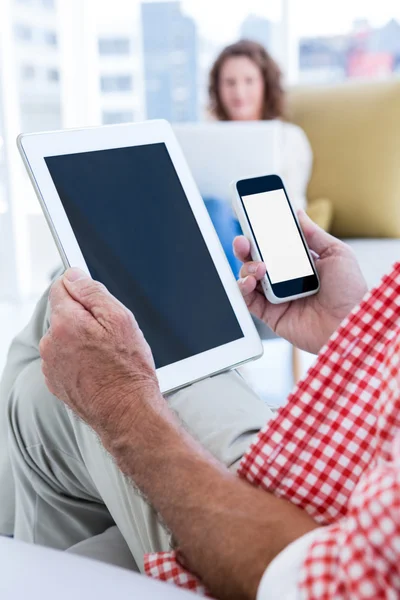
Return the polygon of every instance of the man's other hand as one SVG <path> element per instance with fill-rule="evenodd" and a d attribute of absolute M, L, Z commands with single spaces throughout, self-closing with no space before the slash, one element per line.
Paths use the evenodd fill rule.
<path fill-rule="evenodd" d="M 236 257 L 244 263 L 240 273 L 239 287 L 250 311 L 265 323 L 281 337 L 286 339 L 296 346 L 316 355 L 342 321 L 360 301 L 368 289 L 354 254 L 348 245 L 325 232 L 313 222 L 304 212 L 299 211 L 299 220 L 309 247 L 317 256 L 315 263 L 320 279 L 321 287 L 318 294 L 283 304 L 274 305 L 268 302 L 259 283 L 267 271 L 263 263 L 252 261 L 250 254 L 250 242 L 241 235 L 234 240 L 234 250 Z"/>

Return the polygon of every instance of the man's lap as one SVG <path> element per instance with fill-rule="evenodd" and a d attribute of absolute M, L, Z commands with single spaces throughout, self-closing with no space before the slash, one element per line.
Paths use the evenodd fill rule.
<path fill-rule="evenodd" d="M 67 552 L 75 555 L 93 559 L 107 564 L 116 566 L 133 571 L 140 572 L 134 560 L 131 552 L 125 540 L 119 530 L 117 526 L 114 525 L 100 534 L 87 539 L 69 548 Z"/>
<path fill-rule="evenodd" d="M 17 506 L 21 507 L 16 522 L 16 534 L 18 538 L 59 547 L 68 546 L 93 534 L 99 534 L 115 521 L 138 563 L 143 553 L 169 548 L 169 535 L 160 524 L 153 510 L 121 473 L 100 443 L 95 433 L 66 409 L 62 403 L 48 393 L 39 372 L 40 365 L 37 360 L 25 371 L 24 376 L 17 384 L 10 404 L 11 434 L 11 457 L 17 493 Z M 201 443 L 228 466 L 234 468 L 251 441 L 253 436 L 267 420 L 269 412 L 246 387 L 240 376 L 234 373 L 227 373 L 214 379 L 203 381 L 168 398 L 172 407 Z M 29 515 L 34 503 L 36 516 Z M 102 509 L 104 503 L 108 510 L 105 515 Z M 54 526 L 59 522 L 60 532 Z M 29 501 L 28 494 L 35 494 Z M 112 520 L 108 522 L 108 511 Z M 27 483 L 27 469 L 30 479 Z"/>

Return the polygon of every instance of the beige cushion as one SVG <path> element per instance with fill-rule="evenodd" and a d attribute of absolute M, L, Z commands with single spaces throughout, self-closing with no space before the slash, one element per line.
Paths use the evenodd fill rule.
<path fill-rule="evenodd" d="M 400 237 L 400 80 L 393 77 L 390 81 L 370 83 L 347 83 L 339 86 L 296 89 L 289 94 L 289 114 L 292 121 L 304 129 L 310 141 L 314 154 L 313 174 L 308 189 L 309 200 L 325 197 L 330 199 L 333 205 L 332 233 L 342 237 Z"/>
<path fill-rule="evenodd" d="M 333 207 L 332 203 L 329 199 L 325 198 L 319 198 L 309 202 L 306 211 L 309 217 L 317 224 L 326 231 L 330 231 L 333 215 Z"/>

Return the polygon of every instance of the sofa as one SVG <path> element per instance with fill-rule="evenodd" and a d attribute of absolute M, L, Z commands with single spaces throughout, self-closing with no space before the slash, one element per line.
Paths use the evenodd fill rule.
<path fill-rule="evenodd" d="M 400 78 L 393 78 L 388 80 L 375 82 L 350 82 L 333 86 L 296 88 L 290 91 L 288 102 L 288 115 L 290 120 L 304 129 L 310 141 L 314 155 L 313 170 L 307 193 L 310 210 L 322 197 L 329 202 L 332 215 L 330 230 L 334 235 L 344 239 L 354 249 L 369 286 L 374 286 L 394 262 L 400 259 Z"/>

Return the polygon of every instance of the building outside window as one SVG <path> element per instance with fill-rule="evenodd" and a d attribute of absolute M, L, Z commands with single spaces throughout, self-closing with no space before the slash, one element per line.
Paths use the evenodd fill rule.
<path fill-rule="evenodd" d="M 54 10 L 55 8 L 55 0 L 41 0 L 42 5 L 45 9 L 50 10 Z"/>
<path fill-rule="evenodd" d="M 47 70 L 47 77 L 48 81 L 53 82 L 58 82 L 60 78 L 59 70 L 54 68 Z"/>
<path fill-rule="evenodd" d="M 126 92 L 131 91 L 133 88 L 132 75 L 103 75 L 101 78 L 101 91 L 105 93 Z"/>
<path fill-rule="evenodd" d="M 133 111 L 125 110 L 118 111 L 115 110 L 111 111 L 103 111 L 103 115 L 102 120 L 103 124 L 106 125 L 125 123 L 133 122 L 134 118 Z"/>
<path fill-rule="evenodd" d="M 18 40 L 25 42 L 32 41 L 33 37 L 33 30 L 32 28 L 28 26 L 23 24 L 17 23 L 14 28 L 15 36 Z"/>
<path fill-rule="evenodd" d="M 355 0 L 346 3 L 346 8 L 339 3 L 322 3 L 317 0 L 302 0 L 301 4 L 292 1 L 294 13 L 293 19 L 296 24 L 298 47 L 298 82 L 302 84 L 328 84 L 358 78 L 378 78 L 387 77 L 399 71 L 400 55 L 400 3 L 384 0 L 371 4 Z M 305 17 L 310 14 L 314 15 L 312 19 Z"/>
<path fill-rule="evenodd" d="M 35 298 L 47 283 L 49 274 L 59 262 L 59 258 L 32 186 L 16 149 L 15 139 L 18 133 L 58 129 L 62 128 L 61 86 L 49 84 L 56 77 L 54 70 L 60 70 L 59 56 L 54 51 L 57 41 L 58 27 L 63 25 L 56 11 L 45 10 L 44 0 L 0 0 L 0 119 L 3 124 L 0 143 L 0 198 L 0 298 Z"/>
<path fill-rule="evenodd" d="M 105 56 L 126 55 L 130 55 L 130 40 L 127 38 L 111 38 L 103 37 L 99 39 L 99 54 Z"/>
<path fill-rule="evenodd" d="M 25 64 L 21 66 L 21 78 L 25 81 L 31 80 L 35 78 L 35 73 L 36 71 L 34 66 L 32 65 Z"/>
<path fill-rule="evenodd" d="M 331 83 L 349 78 L 366 78 L 387 76 L 398 71 L 400 59 L 400 22 L 394 19 L 381 26 L 375 28 L 367 21 L 356 21 L 348 32 L 338 35 L 308 37 L 300 39 L 299 50 L 299 81 L 305 83 Z"/>
<path fill-rule="evenodd" d="M 144 59 L 144 73 L 146 82 L 151 82 L 151 86 L 146 86 L 146 106 L 148 118 L 165 118 L 171 121 L 180 121 L 185 120 L 196 121 L 198 117 L 198 28 L 193 18 L 183 13 L 180 1 L 141 3 L 141 19 Z M 177 104 L 174 99 L 177 90 L 183 87 L 189 90 L 184 101 Z"/>
<path fill-rule="evenodd" d="M 2 116 L 0 113 L 0 233 L 4 233 L 1 226 L 3 222 L 4 216 L 8 211 L 8 200 L 6 192 L 6 169 L 4 147 L 4 141 L 2 127 Z M 0 274 L 1 272 L 1 265 L 0 267 Z M 1 282 L 1 276 L 0 279 Z"/>
<path fill-rule="evenodd" d="M 43 35 L 43 39 L 46 45 L 56 47 L 58 43 L 57 36 L 56 32 L 49 30 L 48 31 L 44 31 Z"/>

